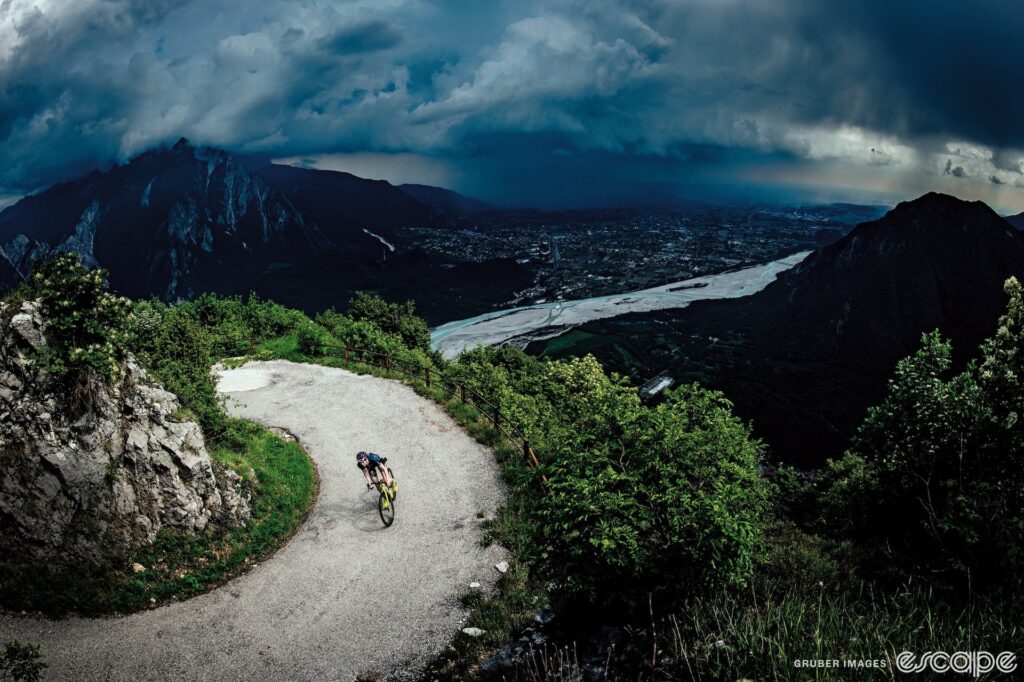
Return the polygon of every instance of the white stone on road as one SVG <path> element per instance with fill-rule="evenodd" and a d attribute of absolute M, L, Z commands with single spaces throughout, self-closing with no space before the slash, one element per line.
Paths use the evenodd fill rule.
<path fill-rule="evenodd" d="M 400 383 L 331 368 L 277 361 L 256 363 L 221 372 L 221 389 L 228 393 L 230 413 L 293 432 L 318 465 L 322 488 L 314 510 L 289 543 L 254 569 L 206 595 L 125 617 L 102 619 L 69 618 L 57 621 L 0 613 L 0 642 L 14 640 L 41 645 L 49 679 L 74 680 L 352 680 L 359 672 L 380 672 L 387 680 L 416 679 L 419 668 L 457 636 L 467 614 L 457 600 L 467 584 L 486 574 L 485 588 L 491 589 L 498 576 L 490 567 L 503 558 L 500 548 L 481 548 L 478 512 L 493 513 L 504 495 L 493 453 L 470 438 L 441 408 Z M 367 492 L 353 455 L 361 449 L 387 456 L 402 487 L 394 525 L 385 530 L 377 514 L 375 494 Z"/>

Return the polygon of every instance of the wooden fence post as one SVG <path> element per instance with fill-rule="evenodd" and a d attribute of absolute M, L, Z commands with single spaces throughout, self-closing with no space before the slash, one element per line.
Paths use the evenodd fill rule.
<path fill-rule="evenodd" d="M 494 423 L 496 428 L 500 428 L 500 414 L 499 410 L 496 405 L 494 408 Z"/>
<path fill-rule="evenodd" d="M 346 345 L 344 346 L 343 347 L 343 351 L 344 359 L 347 363 L 349 360 L 349 349 L 347 345 Z"/>
<path fill-rule="evenodd" d="M 466 401 L 466 388 L 465 384 L 460 382 L 459 387 L 460 385 L 460 390 L 461 400 L 464 404 Z"/>
<path fill-rule="evenodd" d="M 386 371 L 390 371 L 391 367 L 390 366 L 390 361 L 391 359 L 389 354 L 385 354 L 384 359 L 385 357 L 385 367 Z"/>
<path fill-rule="evenodd" d="M 254 336 L 250 335 L 249 340 L 249 353 L 250 355 L 254 353 L 254 351 L 255 341 Z"/>
<path fill-rule="evenodd" d="M 529 442 L 526 438 L 523 441 L 523 452 L 524 460 L 529 464 L 529 455 L 530 449 Z"/>
<path fill-rule="evenodd" d="M 427 388 L 430 388 L 431 384 L 430 373 L 430 369 L 429 367 L 425 367 L 425 383 Z"/>

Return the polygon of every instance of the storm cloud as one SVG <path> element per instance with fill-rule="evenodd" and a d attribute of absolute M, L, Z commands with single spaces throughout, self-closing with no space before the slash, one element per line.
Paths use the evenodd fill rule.
<path fill-rule="evenodd" d="M 348 155 L 425 159 L 423 167 L 447 167 L 445 175 L 458 189 L 512 203 L 558 203 L 553 186 L 579 204 L 617 192 L 626 200 L 638 185 L 661 188 L 698 183 L 750 183 L 813 188 L 816 176 L 837 194 L 845 186 L 893 195 L 934 187 L 973 195 L 1010 207 L 1023 205 L 1024 88 L 1019 87 L 1017 45 L 1024 32 L 1024 13 L 1012 2 L 890 2 L 839 3 L 822 0 L 623 0 L 473 3 L 388 0 L 353 2 L 145 2 L 141 0 L 4 0 L 0 10 L 0 196 L 27 192 L 186 136 L 195 142 L 284 158 L 343 159 Z"/>

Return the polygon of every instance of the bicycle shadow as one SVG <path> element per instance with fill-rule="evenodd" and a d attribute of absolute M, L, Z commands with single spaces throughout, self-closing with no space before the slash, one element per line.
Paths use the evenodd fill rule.
<path fill-rule="evenodd" d="M 328 510 L 340 523 L 344 518 L 352 529 L 365 533 L 378 533 L 389 530 L 383 525 L 378 512 L 378 504 L 379 494 L 374 490 L 354 499 L 338 503 Z M 400 521 L 396 517 L 395 524 Z"/>

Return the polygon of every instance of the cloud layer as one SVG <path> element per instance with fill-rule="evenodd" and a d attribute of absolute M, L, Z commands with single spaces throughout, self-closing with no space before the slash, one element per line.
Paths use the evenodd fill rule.
<path fill-rule="evenodd" d="M 185 136 L 197 142 L 285 157 L 394 154 L 397 164 L 413 155 L 449 166 L 447 174 L 462 188 L 502 200 L 554 202 L 553 179 L 581 203 L 617 188 L 625 200 L 635 183 L 723 183 L 745 178 L 771 184 L 770 167 L 791 179 L 812 168 L 829 169 L 831 188 L 842 187 L 845 168 L 849 187 L 895 194 L 930 185 L 1014 207 L 1024 204 L 1024 89 L 1019 86 L 1017 53 L 1024 15 L 1014 3 L 891 2 L 839 3 L 823 0 L 621 0 L 476 3 L 387 0 L 337 2 L 210 0 L 186 2 L 134 0 L 3 0 L 0 11 L 0 195 L 25 192 Z"/>

